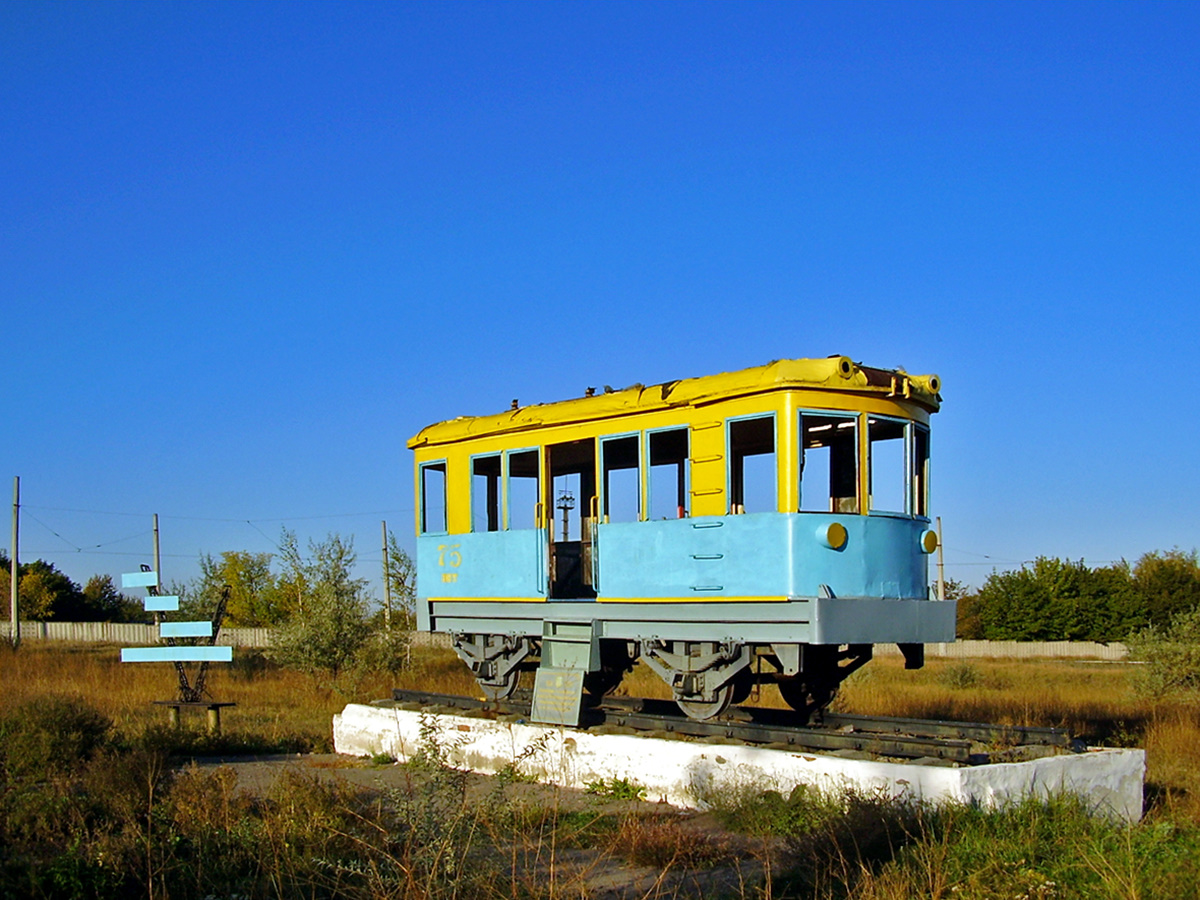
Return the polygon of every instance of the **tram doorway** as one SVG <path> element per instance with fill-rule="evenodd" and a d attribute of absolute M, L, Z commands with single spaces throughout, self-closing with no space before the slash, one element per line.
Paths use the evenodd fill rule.
<path fill-rule="evenodd" d="M 589 600 L 597 597 L 593 582 L 594 539 L 596 507 L 595 440 L 589 439 L 548 445 L 546 449 L 547 485 L 548 495 L 544 501 L 547 512 L 548 564 L 548 584 L 550 598 Z"/>

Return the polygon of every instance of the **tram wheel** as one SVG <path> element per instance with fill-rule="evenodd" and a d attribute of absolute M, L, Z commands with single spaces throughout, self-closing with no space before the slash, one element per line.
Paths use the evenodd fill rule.
<path fill-rule="evenodd" d="M 605 696 L 613 692 L 621 683 L 626 671 L 622 669 L 603 669 L 598 671 L 588 673 L 584 676 L 583 687 L 586 693 L 597 702 Z"/>
<path fill-rule="evenodd" d="M 730 683 L 732 688 L 731 704 L 738 704 L 744 703 L 750 696 L 754 687 L 754 680 L 748 668 L 738 673 Z"/>
<path fill-rule="evenodd" d="M 716 690 L 714 699 L 710 701 L 677 698 L 676 702 L 680 709 L 690 718 L 698 720 L 705 720 L 713 718 L 723 713 L 729 706 L 733 699 L 735 690 L 734 683 L 730 682 Z"/>
<path fill-rule="evenodd" d="M 782 699 L 794 710 L 803 714 L 805 720 L 831 703 L 837 692 L 837 687 L 824 680 L 811 680 L 800 678 L 780 679 L 777 683 Z"/>
<path fill-rule="evenodd" d="M 518 685 L 519 671 L 514 667 L 502 681 L 494 683 L 477 682 L 487 701 L 494 702 L 506 700 L 512 696 Z"/>

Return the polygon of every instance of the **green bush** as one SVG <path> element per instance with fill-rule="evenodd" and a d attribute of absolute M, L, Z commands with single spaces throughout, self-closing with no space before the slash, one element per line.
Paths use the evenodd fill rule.
<path fill-rule="evenodd" d="M 58 774 L 70 772 L 91 758 L 112 739 L 112 721 L 77 697 L 65 696 L 47 696 L 24 704 L 0 718 L 0 765 L 6 780 L 46 780 Z"/>
<path fill-rule="evenodd" d="M 1200 607 L 1175 615 L 1168 627 L 1162 628 L 1153 625 L 1137 634 L 1128 641 L 1131 658 L 1144 663 L 1134 675 L 1135 688 L 1140 694 L 1157 699 L 1175 698 L 1189 700 L 1200 700 Z"/>

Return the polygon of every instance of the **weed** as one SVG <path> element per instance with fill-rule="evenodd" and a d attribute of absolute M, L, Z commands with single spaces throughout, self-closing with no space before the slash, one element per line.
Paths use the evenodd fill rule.
<path fill-rule="evenodd" d="M 729 861 L 737 855 L 726 841 L 694 828 L 687 828 L 675 819 L 659 816 L 631 816 L 622 821 L 612 840 L 611 849 L 614 854 L 637 865 L 660 868 L 677 867 L 687 869 L 709 868 Z"/>
<path fill-rule="evenodd" d="M 26 702 L 0 718 L 0 763 L 8 780 L 19 779 L 43 780 L 70 770 L 80 762 L 88 760 L 108 742 L 112 733 L 112 721 L 76 696 L 51 695 Z"/>
<path fill-rule="evenodd" d="M 938 682 L 954 690 L 966 690 L 976 688 L 983 684 L 983 676 L 978 667 L 968 662 L 961 662 L 948 666 L 939 673 Z"/>
<path fill-rule="evenodd" d="M 634 781 L 618 777 L 610 779 L 602 779 L 584 784 L 587 793 L 619 800 L 638 801 L 646 799 L 646 788 L 639 785 Z"/>
<path fill-rule="evenodd" d="M 842 808 L 837 798 L 828 796 L 807 785 L 796 785 L 786 798 L 778 791 L 751 784 L 743 784 L 722 787 L 708 793 L 704 799 L 718 821 L 727 829 L 761 837 L 793 837 L 812 832 L 829 820 L 842 815 Z"/>

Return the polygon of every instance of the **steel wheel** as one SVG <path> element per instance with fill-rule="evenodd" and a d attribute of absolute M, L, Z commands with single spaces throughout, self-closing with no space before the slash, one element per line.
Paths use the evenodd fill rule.
<path fill-rule="evenodd" d="M 511 697 L 518 685 L 519 671 L 514 667 L 502 681 L 493 683 L 486 683 L 482 681 L 478 681 L 479 686 L 484 695 L 485 699 L 492 702 L 505 700 Z"/>
<path fill-rule="evenodd" d="M 715 699 L 708 701 L 676 698 L 676 702 L 680 709 L 690 718 L 698 720 L 705 720 L 718 716 L 728 708 L 734 695 L 734 686 L 731 682 L 716 690 Z"/>
<path fill-rule="evenodd" d="M 780 679 L 777 683 L 782 699 L 794 710 L 803 714 L 806 721 L 815 712 L 828 706 L 836 696 L 837 688 L 824 679 L 812 680 L 801 678 Z"/>

